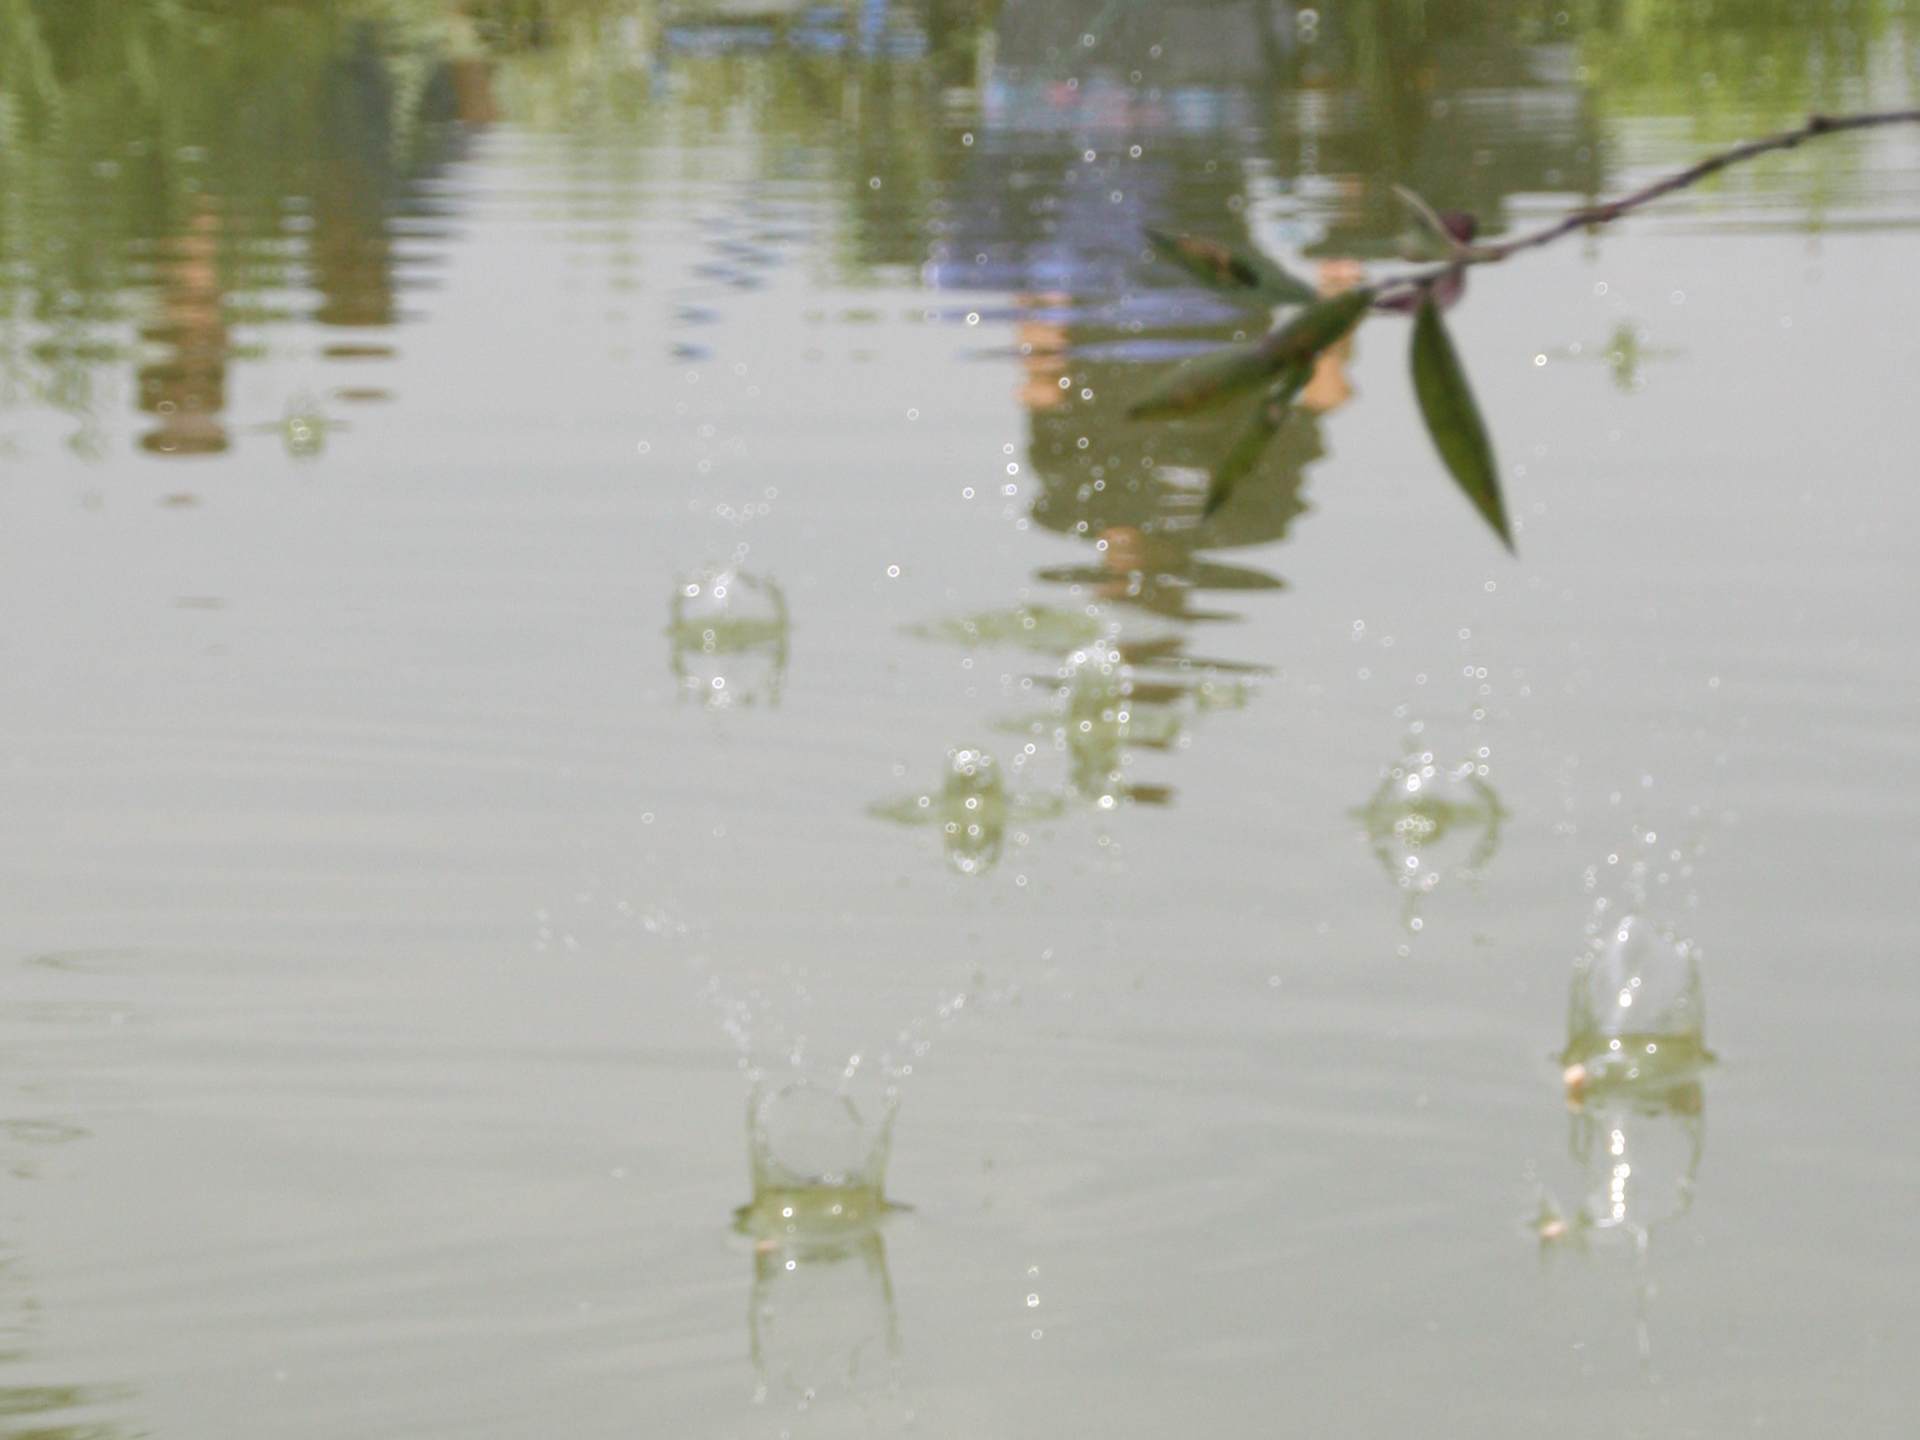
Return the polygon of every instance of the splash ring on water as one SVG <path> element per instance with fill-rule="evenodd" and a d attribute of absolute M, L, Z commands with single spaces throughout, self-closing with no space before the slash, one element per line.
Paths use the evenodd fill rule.
<path fill-rule="evenodd" d="M 747 1127 L 754 1200 L 741 1214 L 742 1228 L 756 1232 L 767 1229 L 787 1233 L 868 1223 L 890 1208 L 884 1197 L 885 1166 L 890 1152 L 893 1105 L 883 1100 L 876 1115 L 865 1115 L 848 1095 L 803 1078 L 774 1087 L 757 1087 L 748 1100 Z"/>

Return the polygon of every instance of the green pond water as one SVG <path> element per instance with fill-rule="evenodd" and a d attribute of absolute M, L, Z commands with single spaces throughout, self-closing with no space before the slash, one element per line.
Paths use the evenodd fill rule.
<path fill-rule="evenodd" d="M 1920 1151 L 1916 1143 L 1920 810 L 1919 126 L 1833 137 L 1740 169 L 1614 226 L 1475 273 L 1449 322 L 1491 426 L 1519 553 L 1510 558 L 1441 470 L 1412 402 L 1405 319 L 1380 315 L 1322 360 L 1262 462 L 1211 517 L 1200 501 L 1244 414 L 1136 424 L 1124 412 L 1179 362 L 1270 321 L 1152 258 L 1146 228 L 1196 232 L 1272 257 L 1326 293 L 1394 268 L 1410 222 L 1396 183 L 1505 236 L 1807 115 L 1917 103 L 1920 7 L 1907 3 L 1130 3 L 1126 0 L 468 0 L 0 0 L 0 1434 L 25 1437 L 444 1437 L 1909 1436 L 1920 1408 Z"/>

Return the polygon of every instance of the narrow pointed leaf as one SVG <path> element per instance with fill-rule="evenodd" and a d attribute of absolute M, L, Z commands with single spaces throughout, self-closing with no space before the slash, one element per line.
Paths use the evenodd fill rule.
<path fill-rule="evenodd" d="M 1203 237 L 1148 229 L 1145 234 L 1157 255 L 1210 286 L 1221 289 L 1253 291 L 1271 303 L 1307 303 L 1317 296 L 1313 288 L 1264 256 L 1239 252 Z"/>
<path fill-rule="evenodd" d="M 1134 419 L 1185 415 L 1206 408 L 1269 378 L 1273 370 L 1261 345 L 1240 345 L 1184 362 L 1127 412 Z"/>
<path fill-rule="evenodd" d="M 1411 355 L 1413 378 L 1419 406 L 1431 437 L 1453 478 L 1511 553 L 1514 548 L 1490 439 L 1469 387 L 1462 367 L 1431 296 L 1422 299 L 1415 321 Z"/>
<path fill-rule="evenodd" d="M 1211 517 L 1224 505 L 1240 481 L 1253 469 L 1291 413 L 1293 402 L 1311 375 L 1311 367 L 1302 363 L 1286 371 L 1270 387 L 1232 447 L 1214 469 L 1203 506 L 1202 517 Z"/>
<path fill-rule="evenodd" d="M 1348 334 L 1370 309 L 1376 292 L 1370 287 L 1360 287 L 1320 300 L 1303 310 L 1285 325 L 1270 332 L 1260 343 L 1260 348 L 1267 354 L 1271 370 L 1276 373 L 1297 364 L 1309 362 Z"/>
<path fill-rule="evenodd" d="M 1186 362 L 1127 412 L 1134 419 L 1182 415 L 1203 409 L 1298 365 L 1309 364 L 1322 351 L 1343 338 L 1367 311 L 1375 293 L 1370 289 L 1358 289 L 1319 301 L 1303 310 L 1287 324 L 1269 333 L 1253 346 L 1241 346 Z"/>

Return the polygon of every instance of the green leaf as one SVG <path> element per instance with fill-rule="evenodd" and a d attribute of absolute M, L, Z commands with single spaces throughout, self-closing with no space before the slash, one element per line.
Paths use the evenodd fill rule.
<path fill-rule="evenodd" d="M 1419 406 L 1432 439 L 1453 478 L 1511 553 L 1515 549 L 1498 481 L 1498 473 L 1490 439 L 1467 382 L 1465 374 L 1430 294 L 1423 296 L 1416 316 L 1411 349 L 1412 374 Z"/>
<path fill-rule="evenodd" d="M 1181 363 L 1169 376 L 1127 411 L 1129 418 L 1137 419 L 1184 415 L 1204 409 L 1267 379 L 1273 371 L 1261 344 L 1235 346 Z"/>
<path fill-rule="evenodd" d="M 1241 253 L 1203 237 L 1149 229 L 1144 232 L 1155 253 L 1211 287 L 1229 290 L 1249 290 L 1273 304 L 1310 302 L 1317 297 L 1314 289 L 1262 255 Z"/>
<path fill-rule="evenodd" d="M 1312 374 L 1311 365 L 1299 364 L 1282 373 L 1256 408 L 1248 424 L 1213 472 L 1203 506 L 1203 517 L 1211 517 L 1223 506 L 1238 483 L 1253 469 L 1291 413 L 1293 402 Z"/>
<path fill-rule="evenodd" d="M 1188 414 L 1213 405 L 1272 376 L 1309 362 L 1351 330 L 1370 306 L 1374 291 L 1362 288 L 1319 301 L 1251 346 L 1240 346 L 1186 362 L 1127 411 L 1130 418 L 1138 419 Z"/>
<path fill-rule="evenodd" d="M 1270 370 L 1277 373 L 1296 364 L 1308 362 L 1344 337 L 1368 311 L 1375 297 L 1372 287 L 1360 287 L 1319 301 L 1301 312 L 1286 325 L 1270 332 L 1259 344 L 1268 357 Z"/>

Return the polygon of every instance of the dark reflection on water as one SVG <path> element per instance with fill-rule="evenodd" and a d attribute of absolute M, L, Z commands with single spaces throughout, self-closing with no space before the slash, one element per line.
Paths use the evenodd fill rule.
<path fill-rule="evenodd" d="M 69 1412 L 111 1405 L 124 1400 L 124 1394 L 99 1387 L 55 1386 L 0 1386 L 0 1422 L 6 1426 L 5 1433 L 20 1440 L 115 1440 L 134 1433 L 118 1425 L 85 1421 L 61 1423 L 59 1417 Z"/>
<path fill-rule="evenodd" d="M 839 201 L 837 253 L 852 270 L 1013 295 L 1032 326 L 1075 328 L 1072 370 L 1170 358 L 1227 317 L 1190 299 L 1175 306 L 1138 268 L 1139 227 L 1174 222 L 1335 260 L 1389 254 L 1404 225 L 1390 185 L 1404 182 L 1499 229 L 1517 195 L 1593 195 L 1609 182 L 1605 117 L 1686 113 L 1711 136 L 1818 107 L 1864 102 L 1901 69 L 1887 45 L 1914 8 L 1905 0 L 1844 6 L 1540 5 L 1453 0 L 1296 7 L 1278 0 L 1147 5 L 1099 0 L 887 0 L 835 6 L 656 4 L 643 0 L 433 0 L 200 10 L 135 0 L 7 1 L 0 47 L 0 398 L 68 412 L 83 454 L 110 443 L 109 376 L 132 371 L 140 448 L 170 456 L 217 454 L 233 446 L 232 372 L 288 327 L 314 326 L 316 351 L 355 364 L 393 353 L 385 333 L 404 323 L 462 198 L 434 182 L 477 131 L 503 120 L 625 142 L 654 134 L 667 111 L 688 140 L 725 133 L 746 113 L 767 177 L 824 183 Z M 710 279 L 756 285 L 765 261 L 756 237 L 714 235 Z M 1833 206 L 1872 177 L 1807 184 L 1806 203 Z M 1054 464 L 1052 425 L 1035 425 L 1041 462 Z M 358 374 L 340 386 L 356 395 L 386 388 Z M 689 334 L 677 340 L 687 359 L 709 353 Z"/>
<path fill-rule="evenodd" d="M 6 391 L 68 411 L 79 421 L 78 448 L 94 449 L 107 422 L 97 403 L 101 367 L 132 364 L 139 448 L 164 457 L 220 454 L 233 446 L 232 367 L 261 353 L 257 337 L 306 320 L 321 328 L 315 347 L 331 358 L 360 361 L 392 354 L 392 343 L 367 337 L 401 322 L 400 295 L 426 284 L 417 264 L 438 209 L 421 186 L 455 155 L 469 129 L 491 118 L 485 66 L 435 53 L 351 7 L 241 8 L 215 16 L 163 5 L 87 3 L 56 6 L 9 4 L 0 49 L 0 106 L 9 142 L 0 146 L 0 318 L 8 329 Z M 19 329 L 34 337 L 25 367 L 15 344 Z M 138 342 L 127 348 L 112 336 L 129 323 Z"/>

